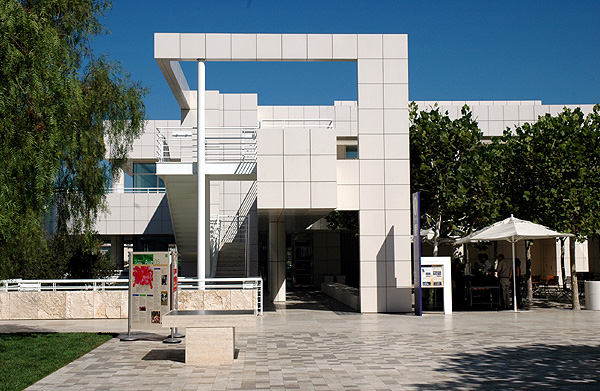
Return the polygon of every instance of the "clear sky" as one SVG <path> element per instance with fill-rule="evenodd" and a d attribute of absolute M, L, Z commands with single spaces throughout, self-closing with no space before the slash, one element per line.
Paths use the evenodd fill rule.
<path fill-rule="evenodd" d="M 151 94 L 146 100 L 149 119 L 178 119 L 179 109 L 153 57 L 153 33 L 158 32 L 289 33 L 406 33 L 409 37 L 409 87 L 411 100 L 514 100 L 539 99 L 548 104 L 569 104 L 600 103 L 600 1 L 511 1 L 475 1 L 289 0 L 187 0 L 167 1 L 114 0 L 113 9 L 103 21 L 112 34 L 95 38 L 93 45 L 96 54 L 106 53 L 123 64 L 136 80 L 151 88 Z M 207 88 L 230 92 L 258 92 L 261 105 L 289 104 L 331 105 L 334 100 L 356 100 L 356 68 L 354 63 L 208 63 L 207 68 Z M 184 67 L 191 86 L 195 84 L 194 65 L 190 63 Z"/>

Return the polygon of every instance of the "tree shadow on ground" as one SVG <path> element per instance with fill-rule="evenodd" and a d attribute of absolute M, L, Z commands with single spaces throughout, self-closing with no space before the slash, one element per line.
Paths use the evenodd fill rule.
<path fill-rule="evenodd" d="M 584 345 L 570 346 L 540 344 L 520 347 L 504 347 L 488 349 L 480 353 L 462 353 L 444 358 L 439 363 L 441 368 L 433 370 L 443 376 L 435 377 L 447 379 L 434 384 L 430 383 L 430 378 L 428 384 L 414 384 L 420 389 L 426 390 L 437 389 L 497 390 L 502 389 L 533 389 L 596 390 L 600 388 L 600 345 Z"/>

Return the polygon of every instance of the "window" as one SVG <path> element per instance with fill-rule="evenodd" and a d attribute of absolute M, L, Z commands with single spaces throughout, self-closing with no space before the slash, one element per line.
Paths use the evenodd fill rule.
<path fill-rule="evenodd" d="M 146 189 L 165 188 L 164 181 L 156 175 L 156 163 L 134 163 L 133 182 L 133 189 Z"/>
<path fill-rule="evenodd" d="M 337 137 L 337 160 L 354 159 L 359 159 L 358 152 L 358 142 L 357 137 Z"/>

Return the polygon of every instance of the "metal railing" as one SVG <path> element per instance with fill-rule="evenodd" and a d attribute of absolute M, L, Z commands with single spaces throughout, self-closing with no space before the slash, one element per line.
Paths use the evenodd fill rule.
<path fill-rule="evenodd" d="M 91 291 L 120 290 L 127 289 L 128 285 L 128 279 L 60 279 L 38 280 L 11 279 L 13 280 L 4 280 L 0 281 L 0 291 L 10 292 L 11 291 L 17 291 L 21 292 L 28 291 Z"/>
<path fill-rule="evenodd" d="M 264 119 L 259 122 L 259 128 L 266 128 L 264 127 L 273 128 L 326 128 L 330 129 L 333 128 L 333 119 L 321 119 L 299 118 L 293 118 L 291 119 Z"/>
<path fill-rule="evenodd" d="M 264 303 L 264 284 L 261 277 L 249 277 L 245 278 L 205 278 L 205 289 L 209 290 L 214 289 L 253 289 L 257 291 L 257 311 L 259 315 L 263 315 Z M 196 278 L 178 277 L 178 289 L 189 290 L 198 290 L 198 287 L 200 280 Z"/>
<path fill-rule="evenodd" d="M 256 162 L 256 128 L 238 127 L 207 127 L 206 130 L 214 130 L 206 133 L 205 140 L 205 156 L 206 162 L 216 163 L 241 162 Z M 197 135 L 194 127 L 163 127 L 157 129 L 157 158 L 159 162 L 191 162 L 196 160 L 197 154 Z"/>
<path fill-rule="evenodd" d="M 129 279 L 62 279 L 36 280 L 12 279 L 10 280 L 0 280 L 0 291 L 5 292 L 77 291 L 128 290 Z M 252 289 L 257 290 L 257 310 L 260 316 L 263 314 L 264 295 L 263 282 L 262 278 L 258 277 L 251 277 L 249 278 L 209 278 L 205 279 L 205 289 L 211 290 L 216 289 Z M 200 279 L 196 278 L 178 277 L 178 289 L 188 290 L 189 289 L 197 290 Z"/>
<path fill-rule="evenodd" d="M 106 190 L 106 193 L 111 194 L 127 194 L 136 193 L 151 194 L 155 194 L 160 193 L 158 194 L 166 193 L 166 187 L 147 187 L 149 188 L 133 187 L 122 188 L 116 187 L 111 187 Z"/>

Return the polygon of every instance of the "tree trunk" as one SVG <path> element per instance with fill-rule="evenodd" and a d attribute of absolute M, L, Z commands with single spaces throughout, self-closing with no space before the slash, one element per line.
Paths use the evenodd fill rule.
<path fill-rule="evenodd" d="M 570 246 L 570 262 L 572 293 L 571 291 L 572 301 L 572 310 L 581 310 L 579 299 L 578 284 L 577 279 L 576 268 L 575 245 L 575 238 L 571 237 L 569 238 Z"/>
<path fill-rule="evenodd" d="M 526 251 L 526 256 L 525 269 L 526 271 L 525 275 L 527 283 L 526 284 L 527 296 L 526 298 L 528 306 L 532 303 L 533 299 L 532 275 L 531 268 L 531 241 L 525 241 Z"/>
<path fill-rule="evenodd" d="M 439 246 L 439 241 L 441 226 L 441 224 L 442 218 L 440 213 L 436 222 L 434 230 L 433 247 L 433 256 L 436 257 L 438 256 Z"/>
<path fill-rule="evenodd" d="M 566 239 L 567 238 L 564 237 L 560 238 L 561 244 L 561 258 L 560 262 L 561 268 L 561 274 L 562 278 L 563 288 L 566 288 L 566 278 L 565 257 L 565 243 Z"/>

